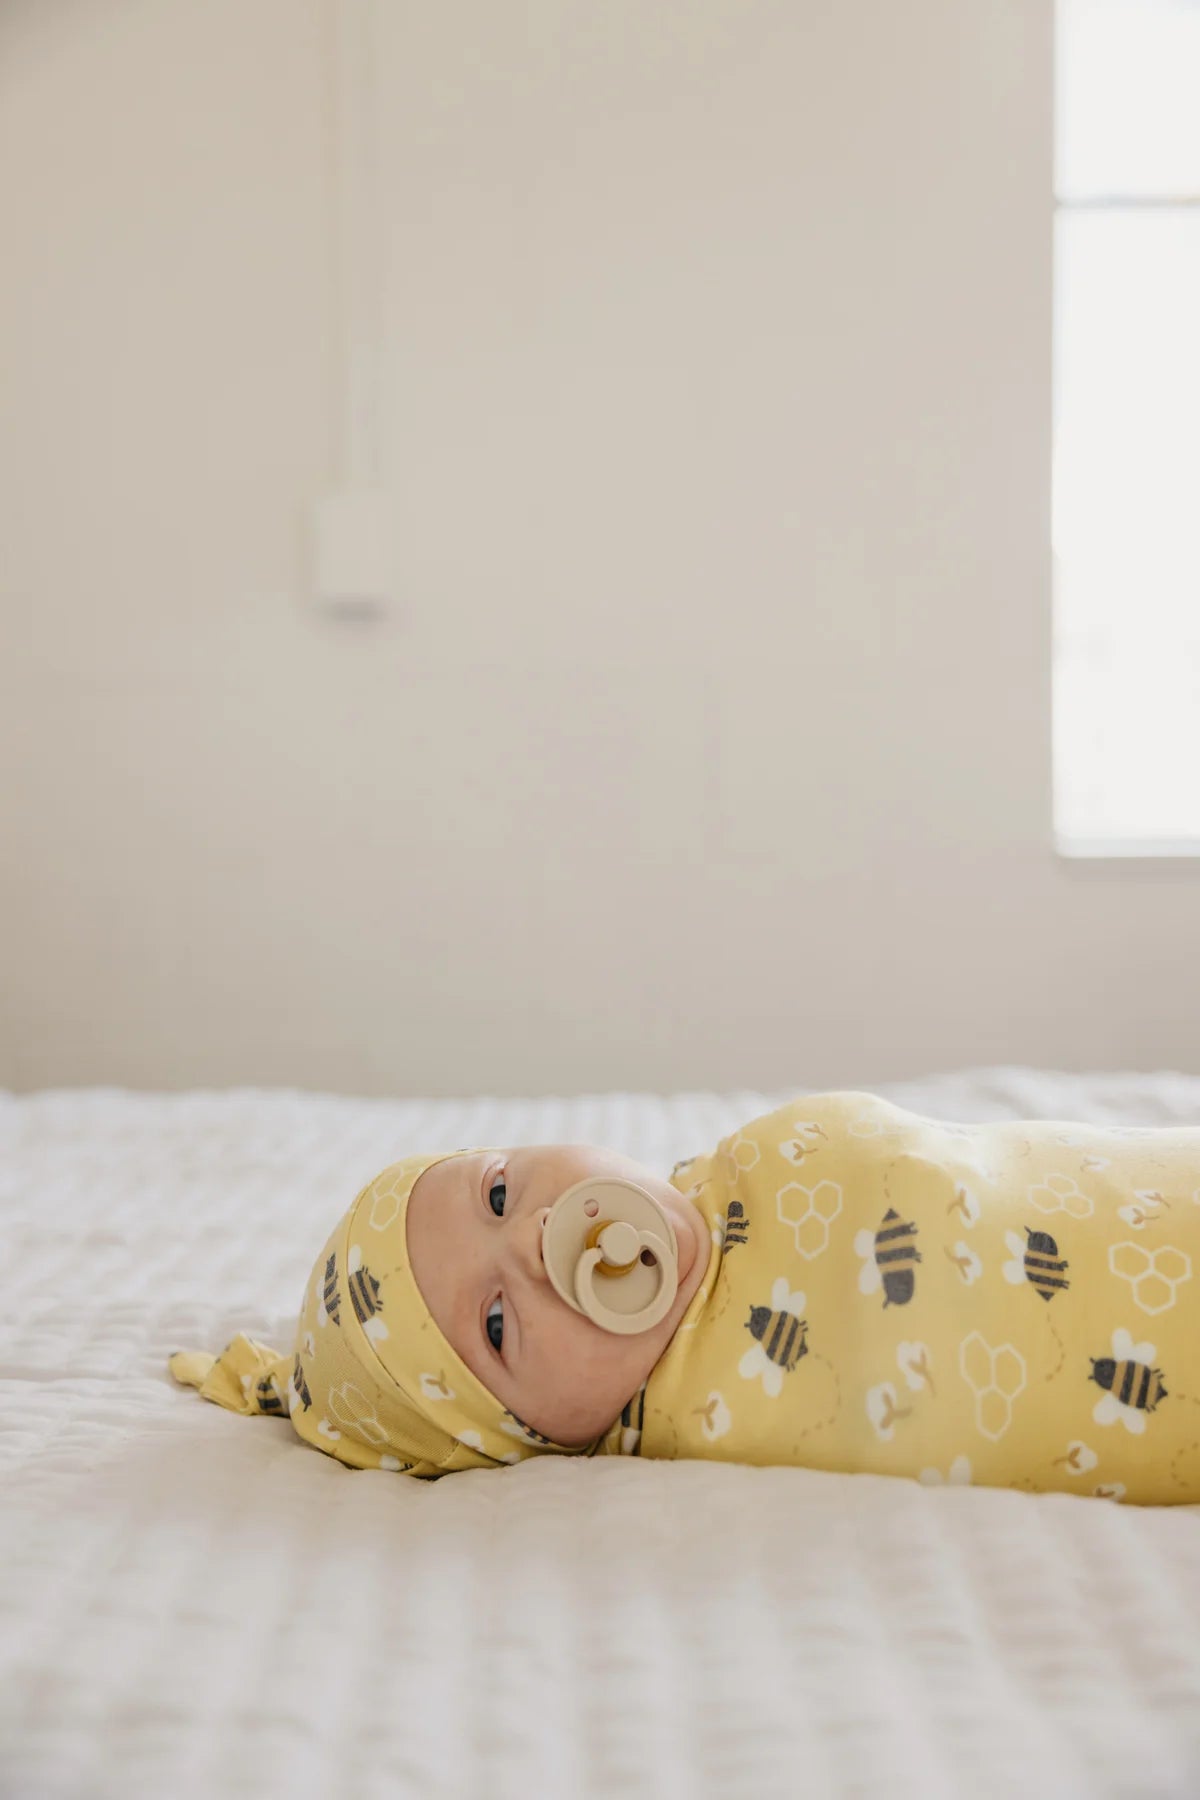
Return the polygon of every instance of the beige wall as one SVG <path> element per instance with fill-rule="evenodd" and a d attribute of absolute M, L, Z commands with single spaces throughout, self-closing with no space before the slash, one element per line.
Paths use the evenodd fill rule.
<path fill-rule="evenodd" d="M 0 1083 L 274 1086 L 436 1094 L 848 1084 L 976 1062 L 1200 1069 L 1200 865 L 1063 864 L 1050 838 L 1049 616 L 1051 9 L 1043 0 L 744 0 L 395 4 L 379 8 L 389 363 L 381 413 L 402 535 L 403 602 L 383 623 L 336 622 L 310 605 L 306 509 L 333 478 L 338 394 L 331 236 L 329 0 L 8 2 L 0 14 L 0 578 L 5 634 L 0 741 L 5 764 Z"/>

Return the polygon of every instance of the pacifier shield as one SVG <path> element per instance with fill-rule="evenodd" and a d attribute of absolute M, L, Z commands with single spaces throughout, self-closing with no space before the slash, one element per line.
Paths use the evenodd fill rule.
<path fill-rule="evenodd" d="M 588 1177 L 565 1191 L 551 1209 L 543 1230 L 542 1255 L 551 1283 L 563 1300 L 606 1330 L 626 1335 L 648 1329 L 667 1314 L 677 1291 L 678 1248 L 674 1227 L 664 1208 L 642 1186 L 623 1177 Z"/>

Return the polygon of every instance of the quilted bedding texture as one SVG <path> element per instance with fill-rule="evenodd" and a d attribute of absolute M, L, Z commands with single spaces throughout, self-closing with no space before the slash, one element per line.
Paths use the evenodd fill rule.
<path fill-rule="evenodd" d="M 696 1463 L 540 1461 L 428 1483 L 350 1471 L 304 1447 L 282 1422 L 235 1418 L 171 1383 L 164 1360 L 177 1347 L 217 1346 L 236 1329 L 286 1343 L 312 1260 L 328 1226 L 370 1174 L 409 1151 L 471 1143 L 592 1141 L 620 1148 L 661 1171 L 804 1087 L 786 1092 L 459 1102 L 361 1100 L 259 1089 L 157 1096 L 100 1088 L 0 1095 L 0 1243 L 7 1280 L 0 1329 L 0 1792 L 17 1800 L 208 1800 L 220 1796 L 572 1796 L 1180 1796 L 1200 1794 L 1200 1520 L 1195 1509 L 1135 1509 L 1092 1500 Z M 1016 1117 L 1200 1124 L 1200 1079 L 1180 1076 L 1064 1076 L 1001 1068 L 878 1088 L 919 1113 L 959 1120 Z"/>

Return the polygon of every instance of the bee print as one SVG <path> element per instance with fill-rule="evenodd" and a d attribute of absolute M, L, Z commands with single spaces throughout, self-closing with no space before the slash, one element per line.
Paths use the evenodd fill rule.
<path fill-rule="evenodd" d="M 784 1374 L 792 1372 L 808 1350 L 806 1322 L 802 1315 L 805 1305 L 804 1292 L 789 1292 L 786 1277 L 779 1277 L 772 1286 L 770 1306 L 751 1306 L 746 1328 L 756 1341 L 744 1354 L 739 1363 L 739 1372 L 745 1380 L 761 1377 L 765 1392 L 772 1398 L 777 1397 L 782 1387 Z"/>
<path fill-rule="evenodd" d="M 1090 1378 L 1105 1391 L 1096 1405 L 1093 1416 L 1098 1424 L 1107 1425 L 1120 1421 L 1132 1434 L 1139 1435 L 1145 1431 L 1147 1414 L 1152 1413 L 1167 1394 L 1161 1371 L 1152 1366 L 1156 1352 L 1154 1345 L 1147 1342 L 1135 1344 L 1129 1332 L 1118 1328 L 1112 1336 L 1112 1355 L 1093 1360 Z"/>
<path fill-rule="evenodd" d="M 322 1294 L 318 1306 L 318 1321 L 322 1326 L 331 1318 L 335 1325 L 339 1324 L 340 1295 L 337 1282 L 336 1253 L 331 1253 L 326 1264 Z"/>
<path fill-rule="evenodd" d="M 292 1380 L 292 1387 L 302 1406 L 305 1411 L 309 1410 L 312 1404 L 311 1394 L 306 1381 L 299 1355 L 295 1359 Z"/>
<path fill-rule="evenodd" d="M 807 1322 L 784 1309 L 776 1311 L 766 1307 L 752 1306 L 746 1328 L 762 1345 L 768 1359 L 789 1373 L 807 1352 Z"/>
<path fill-rule="evenodd" d="M 902 1221 L 894 1209 L 889 1207 L 877 1232 L 861 1231 L 856 1234 L 855 1251 L 864 1261 L 859 1274 L 859 1290 L 864 1294 L 874 1293 L 882 1286 L 884 1293 L 884 1306 L 909 1304 L 913 1296 L 915 1284 L 915 1264 L 923 1260 L 914 1243 L 917 1230 L 915 1223 Z"/>
<path fill-rule="evenodd" d="M 258 1381 L 255 1385 L 256 1402 L 260 1413 L 279 1415 L 288 1410 L 285 1402 L 274 1382 L 273 1377 L 267 1376 Z"/>
<path fill-rule="evenodd" d="M 367 1337 L 376 1342 L 386 1340 L 389 1335 L 387 1327 L 380 1315 L 380 1284 L 370 1273 L 363 1262 L 361 1248 L 356 1245 L 351 1247 L 348 1258 L 349 1292 L 355 1314 Z"/>
<path fill-rule="evenodd" d="M 1069 1263 L 1060 1256 L 1056 1240 L 1047 1232 L 1025 1227 L 1027 1242 L 1023 1244 L 1017 1232 L 1005 1231 L 1005 1240 L 1013 1259 L 1003 1265 L 1003 1273 L 1006 1280 L 1014 1285 L 1027 1281 L 1044 1301 L 1050 1301 L 1059 1292 L 1068 1288 L 1071 1283 L 1064 1277 Z"/>
<path fill-rule="evenodd" d="M 729 1206 L 724 1239 L 724 1248 L 729 1249 L 736 1245 L 744 1245 L 748 1240 L 749 1221 L 742 1203 L 737 1200 L 732 1200 Z"/>
<path fill-rule="evenodd" d="M 631 1398 L 623 1409 L 620 1416 L 620 1455 L 635 1455 L 640 1453 L 640 1444 L 644 1423 L 645 1385 Z"/>

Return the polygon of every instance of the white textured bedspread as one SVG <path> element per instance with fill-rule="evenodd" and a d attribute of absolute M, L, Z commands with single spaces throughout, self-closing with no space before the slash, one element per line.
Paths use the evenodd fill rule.
<path fill-rule="evenodd" d="M 424 1484 L 393 1475 L 354 1473 L 304 1447 L 282 1422 L 236 1418 L 171 1383 L 164 1360 L 176 1347 L 219 1347 L 237 1328 L 284 1345 L 322 1236 L 367 1178 L 404 1153 L 471 1143 L 594 1141 L 623 1149 L 662 1172 L 789 1093 L 454 1102 L 380 1102 L 272 1091 L 145 1095 L 107 1089 L 0 1095 L 0 1247 L 6 1279 L 0 1334 L 0 1795 L 15 1800 L 350 1796 L 806 1796 L 1200 1796 L 1200 1513 L 1133 1509 L 1101 1501 L 716 1465 L 546 1460 Z M 944 1118 L 1040 1117 L 1200 1123 L 1200 1079 L 1172 1075 L 1080 1077 L 995 1069 L 880 1088 L 903 1106 Z"/>

